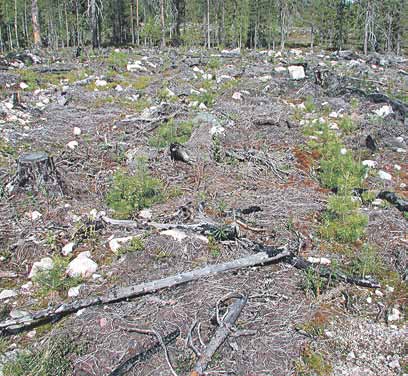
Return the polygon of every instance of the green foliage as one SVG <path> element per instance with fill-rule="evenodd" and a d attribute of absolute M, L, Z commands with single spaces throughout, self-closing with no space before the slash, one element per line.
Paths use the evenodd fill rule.
<path fill-rule="evenodd" d="M 142 90 L 148 87 L 150 84 L 152 80 L 151 77 L 147 76 L 138 76 L 136 79 L 131 81 L 131 83 L 132 87 L 136 90 Z"/>
<path fill-rule="evenodd" d="M 145 245 L 144 241 L 142 237 L 136 236 L 131 239 L 129 243 L 122 247 L 118 250 L 118 255 L 120 256 L 127 253 L 132 252 L 139 252 L 144 250 L 145 249 Z"/>
<path fill-rule="evenodd" d="M 362 276 L 364 279 L 367 275 L 381 277 L 384 270 L 382 266 L 383 264 L 381 258 L 378 254 L 377 250 L 373 247 L 365 243 L 358 255 L 354 259 L 351 268 L 352 272 L 357 275 Z"/>
<path fill-rule="evenodd" d="M 46 344 L 42 345 L 42 349 L 30 352 L 26 351 L 20 352 L 15 360 L 9 362 L 4 365 L 3 372 L 4 376 L 68 376 L 73 374 L 73 363 L 70 358 L 74 355 L 79 355 L 84 352 L 84 348 L 81 346 L 74 343 L 72 339 L 67 338 L 67 336 L 58 336 L 48 340 Z"/>
<path fill-rule="evenodd" d="M 219 57 L 214 56 L 212 57 L 211 57 L 207 64 L 207 68 L 211 69 L 212 70 L 218 70 L 221 66 L 221 61 Z"/>
<path fill-rule="evenodd" d="M 312 96 L 308 96 L 305 101 L 304 103 L 306 111 L 306 112 L 310 113 L 315 111 L 316 109 L 316 105 L 314 103 L 313 98 Z"/>
<path fill-rule="evenodd" d="M 350 117 L 346 116 L 340 120 L 339 124 L 338 124 L 340 129 L 346 134 L 351 134 L 356 128 L 356 127 L 353 122 L 353 121 Z"/>
<path fill-rule="evenodd" d="M 149 140 L 149 145 L 154 147 L 161 148 L 169 146 L 172 143 L 178 143 L 182 144 L 188 141 L 192 133 L 193 129 L 193 125 L 192 121 L 176 122 L 172 119 L 166 123 L 162 123 L 157 129 L 155 133 Z"/>
<path fill-rule="evenodd" d="M 82 282 L 82 278 L 78 277 L 73 278 L 65 275 L 65 273 L 69 260 L 60 256 L 54 256 L 53 259 L 54 264 L 52 270 L 46 270 L 38 272 L 33 278 L 34 283 L 38 286 L 38 295 L 43 297 L 54 291 L 61 293 L 66 291 L 70 288 L 78 285 Z"/>
<path fill-rule="evenodd" d="M 114 213 L 117 218 L 126 219 L 131 217 L 135 211 L 145 208 L 162 201 L 163 197 L 163 184 L 159 179 L 151 177 L 149 173 L 147 172 L 144 161 L 139 161 L 139 165 L 134 175 L 121 171 L 116 172 L 113 178 L 113 183 L 107 195 L 106 200 L 108 206 L 113 209 Z"/>
<path fill-rule="evenodd" d="M 332 374 L 333 370 L 332 365 L 325 360 L 322 354 L 313 351 L 309 348 L 306 348 L 302 355 L 301 360 L 296 361 L 295 364 L 296 376 L 328 376 Z"/>
<path fill-rule="evenodd" d="M 372 202 L 376 199 L 376 193 L 372 191 L 366 191 L 361 194 L 361 198 L 364 204 L 368 204 Z"/>
<path fill-rule="evenodd" d="M 365 232 L 365 228 L 368 222 L 368 217 L 358 212 L 359 204 L 357 201 L 353 201 L 352 197 L 348 195 L 337 195 L 329 198 L 329 201 L 326 212 L 324 216 L 322 225 L 319 229 L 320 235 L 324 238 L 331 240 L 335 240 L 344 243 L 351 243 L 363 237 Z"/>
<path fill-rule="evenodd" d="M 217 241 L 213 236 L 209 236 L 208 239 L 208 248 L 210 253 L 213 257 L 217 257 L 220 256 L 221 252 L 219 245 Z"/>
<path fill-rule="evenodd" d="M 302 284 L 302 289 L 307 293 L 311 293 L 313 296 L 317 297 L 321 294 L 327 283 L 326 282 L 314 268 L 308 268 L 304 273 L 304 280 Z"/>
<path fill-rule="evenodd" d="M 106 62 L 114 66 L 116 66 L 122 68 L 126 68 L 127 64 L 129 60 L 129 56 L 128 53 L 121 51 L 111 51 L 109 55 L 106 60 Z"/>

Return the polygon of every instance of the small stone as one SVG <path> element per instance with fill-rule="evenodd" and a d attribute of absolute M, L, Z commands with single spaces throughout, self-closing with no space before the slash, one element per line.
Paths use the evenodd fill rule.
<path fill-rule="evenodd" d="M 103 317 L 103 318 L 100 319 L 99 322 L 100 327 L 103 328 L 108 324 L 108 320 L 107 319 Z"/>
<path fill-rule="evenodd" d="M 394 287 L 387 285 L 386 288 L 386 292 L 389 293 L 393 293 L 394 291 Z"/>
<path fill-rule="evenodd" d="M 375 294 L 379 297 L 383 297 L 384 294 L 379 290 L 377 290 L 379 289 L 375 290 Z"/>
<path fill-rule="evenodd" d="M 372 160 L 363 160 L 362 163 L 365 166 L 371 168 L 375 168 L 377 166 L 377 162 Z"/>
<path fill-rule="evenodd" d="M 279 73 L 286 72 L 287 68 L 286 70 L 286 67 L 278 66 L 274 68 L 275 72 Z"/>
<path fill-rule="evenodd" d="M 81 285 L 79 285 L 75 287 L 70 288 L 68 291 L 68 297 L 75 297 L 79 296 L 81 287 L 82 287 L 82 283 Z"/>
<path fill-rule="evenodd" d="M 75 243 L 73 242 L 69 242 L 62 248 L 61 252 L 63 256 L 67 256 L 72 253 L 73 249 L 75 245 Z"/>
<path fill-rule="evenodd" d="M 371 297 L 367 297 L 366 301 L 367 301 L 368 304 L 371 304 L 372 302 L 372 298 Z"/>
<path fill-rule="evenodd" d="M 200 107 L 198 108 L 204 110 L 207 109 L 207 106 L 203 103 L 200 103 L 198 107 Z"/>
<path fill-rule="evenodd" d="M 35 337 L 37 333 L 35 329 L 31 331 L 29 331 L 26 335 L 27 337 L 32 339 L 33 338 Z"/>
<path fill-rule="evenodd" d="M 50 270 L 54 267 L 54 262 L 50 257 L 47 257 L 43 258 L 39 261 L 33 263 L 31 270 L 28 276 L 30 279 L 36 276 L 38 272 L 40 272 Z"/>
<path fill-rule="evenodd" d="M 401 171 L 401 166 L 397 164 L 396 165 L 395 163 L 394 168 L 396 171 Z"/>
<path fill-rule="evenodd" d="M 400 369 L 401 367 L 398 359 L 395 359 L 389 363 L 388 366 L 392 369 Z"/>
<path fill-rule="evenodd" d="M 265 75 L 263 76 L 262 76 L 258 78 L 260 82 L 264 83 L 269 81 L 272 80 L 272 76 L 270 75 Z"/>
<path fill-rule="evenodd" d="M 213 75 L 208 73 L 204 74 L 203 73 L 202 78 L 205 80 L 211 80 L 213 79 Z"/>
<path fill-rule="evenodd" d="M 349 352 L 347 356 L 347 360 L 351 360 L 356 358 L 355 354 L 352 350 L 351 352 Z"/>
<path fill-rule="evenodd" d="M 170 230 L 166 230 L 161 232 L 162 235 L 173 237 L 173 239 L 180 242 L 188 236 L 183 232 L 179 230 L 171 229 Z"/>
<path fill-rule="evenodd" d="M 398 148 L 397 147 L 396 152 L 401 153 L 407 153 L 407 150 L 402 148 Z"/>
<path fill-rule="evenodd" d="M 0 292 L 0 300 L 2 300 L 10 298 L 17 296 L 17 292 L 13 290 L 7 289 L 5 289 Z"/>
<path fill-rule="evenodd" d="M 29 313 L 26 311 L 21 310 L 17 309 L 12 309 L 9 314 L 11 318 L 16 319 L 23 318 L 21 317 L 29 316 Z"/>
<path fill-rule="evenodd" d="M 35 221 L 42 217 L 42 214 L 37 211 L 34 211 L 30 213 L 27 213 L 28 217 L 33 221 Z"/>
<path fill-rule="evenodd" d="M 341 148 L 340 153 L 342 155 L 346 155 L 347 153 L 347 149 L 345 148 Z"/>
<path fill-rule="evenodd" d="M 97 263 L 90 259 L 90 253 L 89 251 L 83 252 L 78 255 L 75 259 L 70 262 L 67 268 L 66 273 L 71 277 L 88 277 L 92 275 L 98 268 Z"/>
<path fill-rule="evenodd" d="M 393 110 L 391 106 L 387 105 L 386 105 L 378 109 L 373 112 L 379 116 L 384 117 L 385 117 L 390 114 L 393 113 Z"/>
<path fill-rule="evenodd" d="M 382 207 L 384 205 L 384 201 L 381 199 L 376 199 L 372 201 L 372 205 L 378 207 Z"/>
<path fill-rule="evenodd" d="M 109 242 L 109 246 L 111 250 L 114 254 L 117 254 L 120 248 L 121 248 L 127 243 L 131 241 L 134 237 L 135 236 L 128 236 L 130 237 L 117 238 L 111 239 Z"/>
<path fill-rule="evenodd" d="M 23 90 L 27 89 L 29 87 L 25 82 L 21 82 L 19 85 L 19 87 Z"/>
<path fill-rule="evenodd" d="M 107 81 L 105 80 L 97 79 L 95 82 L 95 86 L 99 87 L 103 87 L 107 86 Z"/>
<path fill-rule="evenodd" d="M 67 143 L 67 147 L 72 150 L 74 150 L 77 146 L 78 148 L 79 144 L 78 142 L 74 140 L 75 141 L 71 141 Z"/>
<path fill-rule="evenodd" d="M 333 112 L 330 113 L 329 116 L 331 118 L 337 119 L 338 117 L 338 113 L 333 111 Z"/>
<path fill-rule="evenodd" d="M 242 100 L 242 96 L 240 92 L 236 92 L 232 95 L 232 99 L 237 100 Z"/>
<path fill-rule="evenodd" d="M 23 290 L 27 291 L 31 289 L 33 285 L 34 284 L 30 281 L 26 283 L 21 286 L 21 290 Z"/>
<path fill-rule="evenodd" d="M 74 127 L 73 132 L 74 135 L 76 136 L 80 136 L 82 132 L 80 128 L 78 127 Z"/>
<path fill-rule="evenodd" d="M 305 79 L 305 72 L 303 66 L 289 66 L 288 69 L 290 77 L 293 80 L 300 80 Z"/>
<path fill-rule="evenodd" d="M 382 170 L 381 169 L 378 173 L 379 178 L 383 180 L 391 181 L 392 180 L 392 176 L 388 173 Z"/>
<path fill-rule="evenodd" d="M 149 209 L 142 209 L 139 213 L 138 215 L 139 217 L 144 219 L 149 220 L 152 218 L 152 211 Z"/>
<path fill-rule="evenodd" d="M 388 314 L 387 318 L 389 322 L 393 321 L 397 321 L 401 319 L 401 313 L 396 307 L 392 308 L 390 313 Z"/>
<path fill-rule="evenodd" d="M 115 88 L 116 91 L 118 92 L 122 92 L 124 90 L 122 86 L 121 85 L 117 85 Z"/>

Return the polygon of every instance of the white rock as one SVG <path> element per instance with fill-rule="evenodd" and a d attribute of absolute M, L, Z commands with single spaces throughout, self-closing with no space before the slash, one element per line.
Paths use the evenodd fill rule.
<path fill-rule="evenodd" d="M 31 331 L 29 331 L 26 335 L 27 337 L 32 339 L 33 338 L 35 337 L 37 333 L 35 329 Z"/>
<path fill-rule="evenodd" d="M 389 363 L 388 366 L 393 369 L 400 369 L 401 367 L 398 359 L 395 359 Z"/>
<path fill-rule="evenodd" d="M 391 181 L 392 180 L 392 176 L 388 173 L 382 170 L 381 169 L 378 173 L 379 178 L 383 180 Z"/>
<path fill-rule="evenodd" d="M 339 130 L 339 126 L 335 123 L 330 123 L 329 125 L 329 129 L 334 130 Z"/>
<path fill-rule="evenodd" d="M 29 282 L 26 283 L 21 286 L 21 289 L 24 290 L 28 291 L 29 290 L 32 288 L 33 284 L 30 280 Z"/>
<path fill-rule="evenodd" d="M 346 155 L 347 153 L 347 149 L 345 148 L 341 148 L 340 153 L 342 155 Z"/>
<path fill-rule="evenodd" d="M 362 163 L 365 166 L 371 168 L 375 168 L 377 166 L 377 162 L 372 160 L 363 160 Z"/>
<path fill-rule="evenodd" d="M 293 80 L 301 80 L 305 78 L 305 72 L 303 66 L 289 66 L 288 69 L 290 77 Z"/>
<path fill-rule="evenodd" d="M 173 239 L 180 242 L 184 239 L 187 238 L 187 235 L 183 232 L 179 230 L 173 229 L 169 229 L 171 230 L 165 230 L 160 233 L 167 236 L 173 237 Z"/>
<path fill-rule="evenodd" d="M 372 298 L 371 297 L 367 297 L 366 301 L 367 301 L 368 304 L 371 304 L 372 302 Z"/>
<path fill-rule="evenodd" d="M 72 253 L 73 249 L 75 245 L 75 243 L 73 242 L 69 242 L 62 248 L 61 252 L 63 256 L 66 256 Z"/>
<path fill-rule="evenodd" d="M 266 75 L 262 76 L 258 78 L 259 80 L 259 81 L 264 83 L 269 81 L 272 80 L 272 76 L 270 75 Z"/>
<path fill-rule="evenodd" d="M 372 201 L 372 205 L 374 206 L 379 207 L 383 206 L 384 202 L 382 199 L 376 199 Z"/>
<path fill-rule="evenodd" d="M 152 211 L 149 209 L 143 209 L 139 212 L 138 216 L 141 218 L 149 220 L 152 218 Z"/>
<path fill-rule="evenodd" d="M 68 297 L 75 297 L 79 296 L 81 287 L 84 285 L 81 284 L 75 287 L 70 288 L 68 291 Z"/>
<path fill-rule="evenodd" d="M 198 107 L 198 108 L 203 110 L 207 109 L 207 107 L 204 103 L 200 103 Z"/>
<path fill-rule="evenodd" d="M 330 265 L 331 264 L 331 260 L 327 258 L 323 257 L 308 257 L 307 260 L 308 261 L 311 263 L 316 264 L 326 265 Z"/>
<path fill-rule="evenodd" d="M 379 290 L 377 289 L 376 288 L 375 293 L 378 297 L 383 297 L 384 294 Z"/>
<path fill-rule="evenodd" d="M 407 153 L 407 150 L 402 148 L 398 148 L 397 147 L 396 152 L 401 153 Z"/>
<path fill-rule="evenodd" d="M 394 168 L 396 171 L 401 171 L 401 166 L 396 164 L 395 163 Z"/>
<path fill-rule="evenodd" d="M 13 290 L 7 289 L 0 291 L 0 300 L 2 300 L 10 298 L 17 296 L 17 292 Z"/>
<path fill-rule="evenodd" d="M 77 141 L 73 140 L 74 141 L 71 141 L 67 143 L 67 147 L 72 150 L 74 150 L 77 146 L 78 148 L 79 143 Z"/>
<path fill-rule="evenodd" d="M 387 319 L 389 322 L 393 321 L 397 321 L 401 319 L 401 313 L 396 307 L 392 308 L 390 313 L 388 314 Z"/>
<path fill-rule="evenodd" d="M 232 99 L 237 100 L 242 100 L 242 96 L 240 92 L 234 92 L 233 96 L 232 94 Z"/>
<path fill-rule="evenodd" d="M 42 217 L 42 214 L 41 213 L 37 211 L 33 211 L 33 212 L 26 213 L 27 216 L 33 221 L 35 221 Z"/>
<path fill-rule="evenodd" d="M 95 219 L 93 220 L 97 219 L 98 215 L 98 213 L 97 209 L 93 208 L 95 209 L 91 209 L 89 213 L 90 218 Z"/>
<path fill-rule="evenodd" d="M 103 87 L 107 85 L 107 81 L 106 80 L 98 79 L 95 82 L 95 86 L 99 87 Z"/>
<path fill-rule="evenodd" d="M 76 136 L 80 136 L 82 132 L 80 128 L 78 127 L 74 127 L 73 132 L 74 135 Z"/>
<path fill-rule="evenodd" d="M 337 119 L 339 117 L 338 113 L 333 111 L 333 113 L 332 111 L 329 115 L 330 118 L 334 118 Z"/>
<path fill-rule="evenodd" d="M 121 85 L 117 85 L 115 88 L 116 91 L 121 92 L 124 90 L 122 86 Z"/>
<path fill-rule="evenodd" d="M 109 246 L 112 252 L 116 254 L 119 250 L 121 248 L 127 243 L 133 239 L 135 237 L 133 236 L 127 236 L 129 237 L 115 238 L 110 240 L 109 242 Z"/>
<path fill-rule="evenodd" d="M 171 90 L 169 88 L 165 88 L 167 96 L 172 97 L 176 96 L 175 95 L 175 93 Z"/>
<path fill-rule="evenodd" d="M 193 69 L 193 71 L 197 73 L 204 74 L 204 71 L 199 68 L 196 66 L 194 66 Z"/>
<path fill-rule="evenodd" d="M 306 108 L 306 107 L 304 103 L 300 103 L 297 107 L 302 110 L 305 110 Z"/>
<path fill-rule="evenodd" d="M 19 87 L 23 90 L 27 89 L 29 86 L 24 82 L 20 82 Z"/>
<path fill-rule="evenodd" d="M 78 255 L 75 259 L 70 262 L 67 268 L 66 272 L 68 276 L 73 277 L 87 277 L 92 275 L 98 268 L 97 263 L 90 259 L 90 253 L 88 250 L 87 252 L 83 252 Z"/>
<path fill-rule="evenodd" d="M 28 276 L 30 279 L 36 276 L 37 273 L 40 272 L 50 270 L 52 269 L 54 265 L 54 261 L 49 257 L 44 257 L 46 258 L 43 258 L 39 261 L 33 263 L 31 270 Z"/>
<path fill-rule="evenodd" d="M 385 117 L 390 114 L 393 113 L 393 110 L 391 106 L 387 105 L 386 105 L 378 109 L 373 112 L 379 116 L 384 117 Z"/>
<path fill-rule="evenodd" d="M 205 80 L 211 80 L 213 79 L 213 75 L 208 73 L 204 74 L 203 73 L 202 78 Z"/>
<path fill-rule="evenodd" d="M 287 68 L 285 67 L 279 66 L 274 68 L 275 72 L 279 73 L 286 72 Z"/>
<path fill-rule="evenodd" d="M 26 311 L 25 311 L 18 309 L 12 309 L 9 314 L 11 318 L 16 319 L 23 318 L 21 317 L 29 316 L 29 313 Z"/>
<path fill-rule="evenodd" d="M 133 63 L 128 63 L 127 66 L 127 70 L 131 72 L 140 71 L 147 71 L 147 68 L 142 65 L 144 64 L 140 61 L 136 61 Z"/>

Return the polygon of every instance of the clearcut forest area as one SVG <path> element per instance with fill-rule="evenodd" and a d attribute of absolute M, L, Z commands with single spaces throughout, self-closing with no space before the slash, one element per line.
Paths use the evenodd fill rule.
<path fill-rule="evenodd" d="M 49 8 L 44 0 L 0 2 L 0 376 L 178 376 L 221 375 L 236 376 L 408 376 L 408 72 L 405 1 L 287 1 L 236 1 L 235 14 L 230 1 L 156 1 L 69 2 Z M 29 16 L 21 23 L 25 3 Z"/>

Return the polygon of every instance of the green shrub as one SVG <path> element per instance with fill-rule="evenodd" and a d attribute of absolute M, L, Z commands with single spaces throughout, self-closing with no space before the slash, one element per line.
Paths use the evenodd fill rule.
<path fill-rule="evenodd" d="M 353 261 L 351 268 L 353 273 L 360 276 L 364 278 L 369 275 L 374 276 L 381 277 L 383 269 L 382 267 L 383 263 L 375 248 L 369 245 L 365 244 L 360 252 L 357 256 Z"/>
<path fill-rule="evenodd" d="M 134 89 L 137 90 L 142 90 L 146 88 L 150 85 L 152 79 L 148 76 L 138 76 L 131 84 Z"/>
<path fill-rule="evenodd" d="M 210 69 L 214 70 L 219 69 L 221 65 L 221 61 L 219 57 L 214 56 L 210 58 L 207 64 L 207 67 Z"/>
<path fill-rule="evenodd" d="M 302 355 L 301 360 L 295 362 L 296 375 L 301 376 L 328 376 L 332 374 L 333 370 L 332 365 L 325 360 L 323 356 L 319 353 L 315 352 L 308 348 L 307 348 Z"/>
<path fill-rule="evenodd" d="M 335 240 L 344 243 L 351 243 L 363 237 L 368 220 L 367 216 L 364 215 L 359 212 L 359 202 L 353 200 L 352 196 L 348 195 L 337 195 L 329 198 L 327 210 L 323 218 L 323 223 L 319 230 L 322 237 L 331 240 Z"/>
<path fill-rule="evenodd" d="M 306 111 L 306 112 L 310 113 L 315 111 L 316 107 L 313 101 L 313 97 L 312 96 L 308 96 L 305 101 L 304 103 Z"/>
<path fill-rule="evenodd" d="M 47 296 L 50 292 L 54 291 L 59 292 L 65 292 L 70 288 L 78 285 L 82 282 L 82 278 L 78 277 L 70 277 L 66 276 L 65 272 L 69 262 L 69 259 L 64 258 L 61 256 L 54 256 L 53 259 L 54 264 L 52 270 L 46 270 L 38 272 L 33 278 L 34 283 L 38 286 L 38 296 Z"/>
<path fill-rule="evenodd" d="M 191 135 L 193 128 L 193 124 L 191 121 L 181 122 L 176 123 L 171 119 L 166 123 L 162 123 L 156 131 L 154 135 L 149 139 L 149 145 L 154 147 L 161 148 L 169 146 L 172 143 L 178 143 L 182 144 L 188 141 Z"/>
<path fill-rule="evenodd" d="M 83 347 L 74 343 L 72 339 L 66 338 L 66 336 L 59 336 L 59 337 L 48 340 L 41 350 L 29 351 L 20 352 L 15 360 L 9 362 L 4 365 L 3 372 L 4 376 L 67 376 L 73 374 L 73 363 L 70 358 L 73 355 L 79 355 L 83 353 L 84 349 Z"/>
<path fill-rule="evenodd" d="M 145 244 L 143 238 L 141 237 L 135 236 L 137 237 L 132 238 L 128 244 L 124 246 L 119 249 L 118 254 L 119 256 L 130 252 L 139 252 L 144 250 L 145 248 Z"/>
<path fill-rule="evenodd" d="M 339 125 L 338 123 L 340 129 L 346 134 L 351 134 L 354 130 L 355 132 L 356 127 L 354 124 L 353 120 L 348 116 L 345 116 L 340 120 Z"/>
<path fill-rule="evenodd" d="M 311 292 L 313 296 L 318 297 L 322 293 L 325 288 L 327 284 L 325 280 L 320 276 L 319 272 L 312 268 L 308 268 L 304 273 L 304 279 L 301 286 L 303 290 L 307 293 Z"/>
<path fill-rule="evenodd" d="M 126 52 L 118 51 L 112 51 L 109 55 L 106 60 L 108 64 L 122 68 L 126 67 L 129 60 L 129 56 Z"/>
<path fill-rule="evenodd" d="M 113 183 L 107 195 L 106 200 L 109 207 L 114 210 L 115 215 L 117 218 L 126 219 L 131 217 L 135 211 L 143 209 L 163 200 L 163 185 L 160 179 L 151 177 L 149 173 L 147 172 L 143 161 L 139 161 L 139 167 L 134 175 L 121 171 L 116 172 L 113 178 Z"/>

